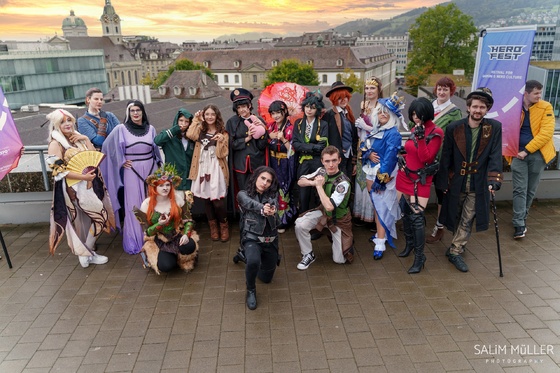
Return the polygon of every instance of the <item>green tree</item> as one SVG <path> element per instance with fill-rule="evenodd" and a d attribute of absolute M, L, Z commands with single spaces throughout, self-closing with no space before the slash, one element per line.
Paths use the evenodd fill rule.
<path fill-rule="evenodd" d="M 356 92 L 363 93 L 364 83 L 363 85 L 363 80 L 358 77 L 351 68 L 345 68 L 344 72 L 341 76 L 341 81 L 348 86 L 352 88 L 353 88 L 354 92 Z"/>
<path fill-rule="evenodd" d="M 162 85 L 169 77 L 175 70 L 181 71 L 196 70 L 203 70 L 210 78 L 214 78 L 212 71 L 199 63 L 195 63 L 188 59 L 179 59 L 169 66 L 168 70 L 159 73 L 156 78 L 152 80 L 151 87 L 156 88 Z"/>
<path fill-rule="evenodd" d="M 302 63 L 298 60 L 294 59 L 288 59 L 283 61 L 273 68 L 268 72 L 264 81 L 264 87 L 277 82 L 290 82 L 302 85 L 310 85 L 314 86 L 319 85 L 318 76 L 312 66 Z"/>
<path fill-rule="evenodd" d="M 151 76 L 150 72 L 148 72 L 145 77 L 141 79 L 140 84 L 145 85 L 153 86 L 154 82 L 154 81 L 151 77 Z"/>
<path fill-rule="evenodd" d="M 419 79 L 424 75 L 428 76 L 433 73 L 440 73 L 449 74 L 455 69 L 464 69 L 467 76 L 473 73 L 475 64 L 475 51 L 478 43 L 477 30 L 471 17 L 461 12 L 453 2 L 447 5 L 438 5 L 429 9 L 417 18 L 409 31 L 411 44 L 413 48 L 409 55 L 409 61 L 405 75 L 406 79 L 407 89 L 411 94 L 416 95 L 418 86 L 425 83 Z"/>

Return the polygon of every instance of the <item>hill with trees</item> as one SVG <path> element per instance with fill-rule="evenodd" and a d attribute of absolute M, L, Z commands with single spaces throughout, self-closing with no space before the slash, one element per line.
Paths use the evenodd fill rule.
<path fill-rule="evenodd" d="M 527 15 L 537 12 L 552 11 L 558 11 L 559 5 L 558 0 L 542 0 L 538 2 L 529 2 L 525 0 L 455 0 L 455 1 L 439 4 L 444 5 L 454 3 L 464 13 L 472 17 L 476 26 L 489 24 L 496 21 L 498 18 L 505 19 Z M 418 16 L 429 9 L 426 7 L 421 7 L 402 14 L 387 20 L 376 20 L 368 18 L 359 19 L 342 24 L 333 29 L 342 34 L 348 34 L 352 32 L 360 31 L 364 35 L 394 35 L 403 34 L 407 32 Z"/>

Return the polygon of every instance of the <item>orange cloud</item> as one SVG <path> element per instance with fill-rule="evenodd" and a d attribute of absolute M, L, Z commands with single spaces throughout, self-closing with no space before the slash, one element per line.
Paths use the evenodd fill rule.
<path fill-rule="evenodd" d="M 114 0 L 112 4 L 122 21 L 122 30 L 125 35 L 147 35 L 178 42 L 186 40 L 208 40 L 224 34 L 240 33 L 252 31 L 261 32 L 267 31 L 281 34 L 310 31 L 319 31 L 335 27 L 341 23 L 360 18 L 385 19 L 418 7 L 435 5 L 444 1 L 440 0 L 377 2 L 369 0 L 358 0 L 342 3 L 338 0 L 326 0 L 319 2 L 303 2 L 299 0 L 260 0 L 248 5 L 247 1 L 231 0 L 223 0 L 218 4 L 200 0 L 194 0 L 186 3 L 182 0 L 161 0 L 122 2 Z M 76 0 L 71 2 L 56 0 L 42 3 L 28 0 L 0 0 L 0 11 L 3 15 L 0 36 L 1 40 L 16 39 L 35 40 L 58 33 L 62 34 L 61 27 L 63 19 L 72 11 L 86 22 L 89 36 L 99 36 L 102 32 L 99 19 L 103 11 L 103 3 L 94 6 L 90 1 Z"/>

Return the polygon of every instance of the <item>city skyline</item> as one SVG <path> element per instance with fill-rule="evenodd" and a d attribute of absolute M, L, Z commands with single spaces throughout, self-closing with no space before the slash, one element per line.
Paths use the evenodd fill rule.
<path fill-rule="evenodd" d="M 316 5 L 292 0 L 261 0 L 251 5 L 250 11 L 260 16 L 246 15 L 247 2 L 235 0 L 224 0 L 218 3 L 196 0 L 189 2 L 189 7 L 185 9 L 185 3 L 177 0 L 158 0 L 129 3 L 117 0 L 110 1 L 121 20 L 122 35 L 145 35 L 157 38 L 161 41 L 170 41 L 178 43 L 189 40 L 210 41 L 222 35 L 255 32 L 259 33 L 268 32 L 282 35 L 297 34 L 327 30 L 343 23 L 362 18 L 387 19 L 419 7 L 436 5 L 445 2 L 444 0 L 395 0 L 391 2 L 377 2 L 369 0 L 357 0 L 346 4 L 331 0 L 326 0 Z M 82 18 L 86 24 L 89 36 L 102 36 L 100 20 L 106 1 L 99 0 L 97 5 L 91 1 L 77 0 L 72 2 L 56 0 L 48 3 L 39 3 L 26 0 L 15 2 L 8 0 L 0 0 L 0 11 L 3 15 L 0 33 L 0 40 L 25 40 L 34 41 L 52 37 L 56 34 L 62 35 L 62 22 L 73 10 L 76 16 Z"/>

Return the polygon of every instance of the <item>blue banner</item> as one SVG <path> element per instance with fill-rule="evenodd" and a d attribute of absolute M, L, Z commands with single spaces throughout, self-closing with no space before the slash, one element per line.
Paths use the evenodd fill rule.
<path fill-rule="evenodd" d="M 487 87 L 491 89 L 495 103 L 486 117 L 498 120 L 502 123 L 502 154 L 506 156 L 514 156 L 518 154 L 520 125 L 520 119 L 523 101 L 523 95 L 536 27 L 536 26 L 497 28 L 484 30 L 479 40 L 475 70 L 473 80 L 473 90 L 478 87 Z"/>

